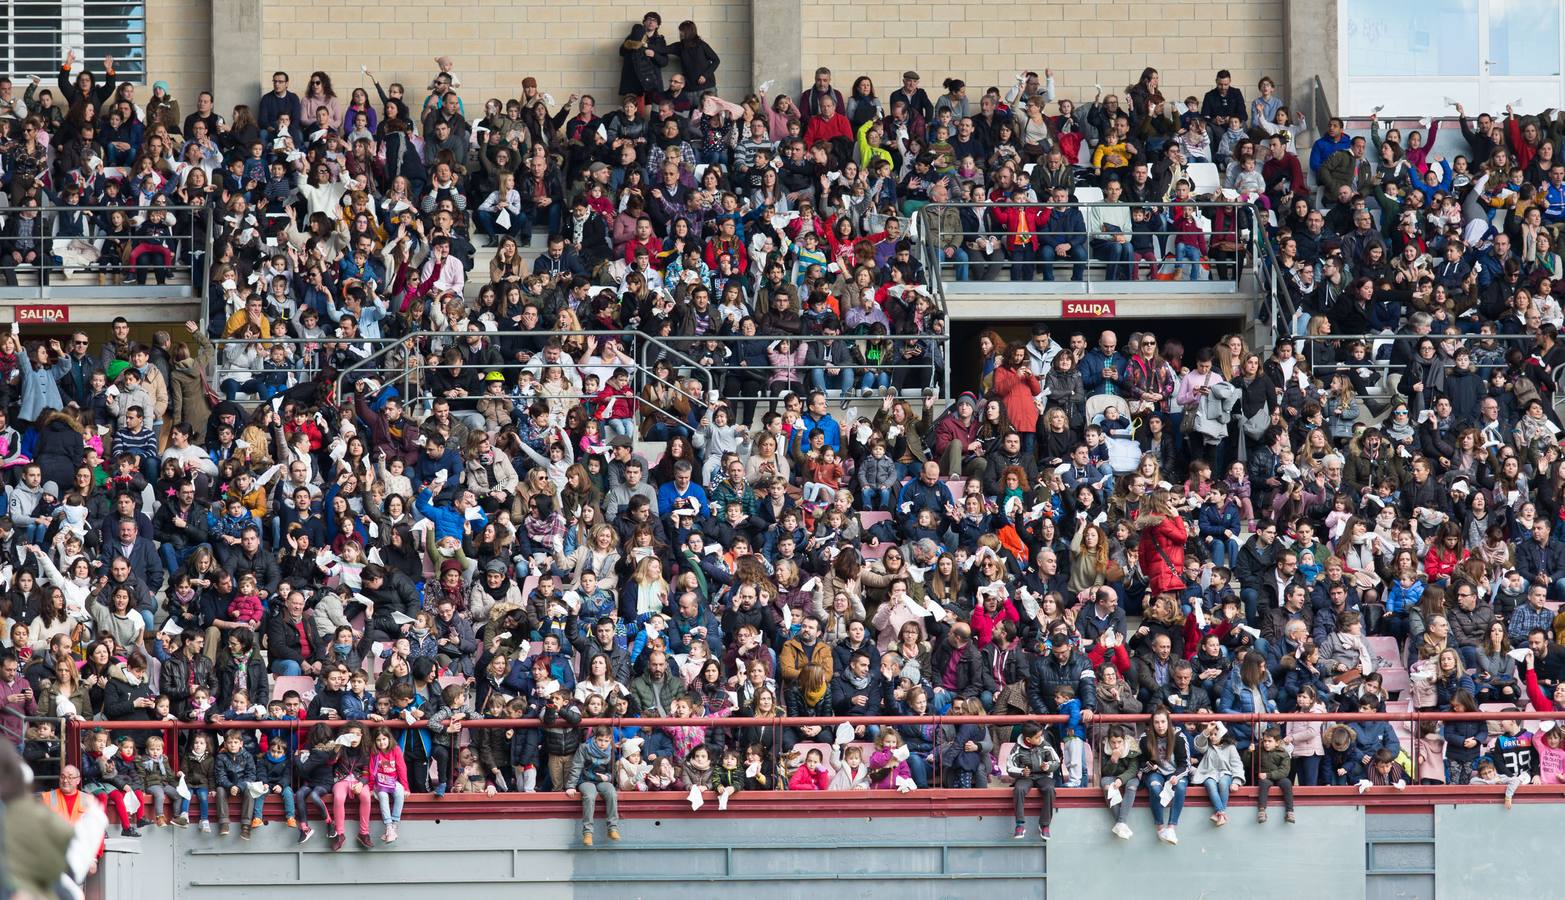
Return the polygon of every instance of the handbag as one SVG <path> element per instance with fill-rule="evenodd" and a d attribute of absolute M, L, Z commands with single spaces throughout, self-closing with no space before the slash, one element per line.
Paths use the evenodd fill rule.
<path fill-rule="evenodd" d="M 214 409 L 224 401 L 224 398 L 213 389 L 208 381 L 205 371 L 197 366 L 197 373 L 201 390 L 210 408 Z"/>
<path fill-rule="evenodd" d="M 1242 423 L 1242 430 L 1245 436 L 1256 441 L 1260 440 L 1270 426 L 1271 418 L 1269 407 L 1262 407 L 1252 415 L 1245 418 Z"/>

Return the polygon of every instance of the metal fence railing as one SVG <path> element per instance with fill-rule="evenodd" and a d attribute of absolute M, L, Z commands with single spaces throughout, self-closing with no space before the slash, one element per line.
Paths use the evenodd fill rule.
<path fill-rule="evenodd" d="M 429 388 L 429 374 L 447 366 L 443 362 L 429 363 L 424 346 L 436 341 L 451 343 L 478 335 L 487 342 L 501 343 L 524 338 L 533 341 L 582 337 L 612 338 L 630 343 L 633 394 L 654 383 L 699 406 L 713 401 L 717 384 L 711 372 L 664 339 L 620 331 L 563 331 L 483 332 L 419 331 L 391 341 L 336 371 L 334 396 L 341 396 L 344 389 L 369 376 L 395 388 L 413 409 L 427 409 L 436 398 Z M 528 370 L 541 377 L 544 364 L 530 360 L 526 363 L 513 361 L 463 363 L 480 375 L 492 371 L 502 373 L 506 389 L 499 395 L 522 405 L 525 401 L 514 391 L 519 371 Z M 577 369 L 613 369 L 616 364 L 576 361 L 564 364 Z M 675 377 L 665 378 L 656 374 L 652 367 L 659 359 L 668 361 Z M 702 386 L 698 392 L 690 392 L 679 379 L 693 378 Z M 591 399 L 586 395 L 575 391 L 551 396 L 560 399 Z M 462 397 L 464 412 L 478 401 L 483 394 Z M 633 427 L 639 429 L 642 415 L 642 404 L 636 401 Z"/>
<path fill-rule="evenodd" d="M 936 295 L 942 297 L 959 282 L 964 292 L 1015 293 L 999 286 L 1020 281 L 1028 292 L 1085 293 L 1166 292 L 1198 290 L 1212 292 L 1240 292 L 1243 276 L 1255 254 L 1254 240 L 1264 229 L 1266 212 L 1250 201 L 1194 199 L 1153 203 L 1106 202 L 1096 199 L 1067 203 L 930 203 L 915 213 L 921 249 Z M 968 214 L 957 244 L 964 251 L 957 258 L 946 258 L 943 248 L 953 236 L 941 229 L 939 214 L 954 209 Z M 1081 212 L 1082 226 L 1074 228 L 1050 228 L 1045 214 L 1062 208 Z M 973 279 L 973 270 L 986 271 L 988 278 Z M 973 246 L 982 239 L 986 247 Z"/>
<path fill-rule="evenodd" d="M 12 300 L 49 297 L 67 290 L 72 298 L 124 298 L 130 285 L 164 286 L 178 284 L 194 297 L 203 294 L 207 261 L 211 258 L 212 210 L 206 206 L 105 206 L 48 204 L 37 207 L 35 238 L 0 237 L 0 250 L 8 251 L 26 246 L 33 257 L 18 265 L 8 261 L 0 267 L 0 298 Z M 143 222 L 158 210 L 170 233 L 138 233 Z M 15 206 L 0 210 L 0 218 L 8 223 L 27 209 Z"/>
<path fill-rule="evenodd" d="M 1375 740 L 1390 750 L 1405 786 L 1419 784 L 1421 777 L 1444 783 L 1448 772 L 1420 771 L 1429 748 L 1420 745 L 1429 740 L 1436 745 L 1435 757 L 1443 755 L 1445 740 L 1440 730 L 1459 723 L 1517 722 L 1522 730 L 1542 731 L 1550 712 L 1491 710 L 1468 712 L 1409 709 L 1404 701 L 1393 701 L 1404 707 L 1380 712 L 1324 713 L 1198 712 L 1169 715 L 1172 726 L 1184 728 L 1191 739 L 1216 723 L 1228 729 L 1245 729 L 1253 741 L 1269 726 L 1284 731 L 1301 727 L 1319 729 L 1323 743 L 1328 745 L 1331 728 L 1384 723 L 1390 731 Z M 1031 722 L 1047 726 L 1074 724 L 1066 715 L 907 715 L 806 717 L 640 718 L 582 719 L 574 728 L 585 733 L 598 726 L 616 729 L 624 737 L 643 729 L 706 726 L 710 741 L 750 726 L 768 726 L 771 744 L 762 748 L 781 767 L 794 747 L 832 747 L 832 734 L 839 724 L 880 728 L 980 725 L 991 735 L 1009 736 L 1015 727 Z M 223 722 L 69 722 L 66 754 L 72 762 L 80 759 L 82 732 L 105 726 L 115 733 L 162 733 L 172 766 L 179 769 L 179 734 L 197 731 L 253 730 L 303 733 L 319 723 L 335 731 L 354 724 L 399 730 L 428 728 L 422 721 L 410 723 L 400 716 L 368 723 L 331 720 L 322 722 L 287 719 Z M 1095 748 L 1076 757 L 1075 780 L 1065 788 L 1080 787 L 1097 794 L 1103 760 L 1102 743 L 1110 727 L 1124 726 L 1133 742 L 1150 723 L 1150 715 L 1104 714 L 1093 717 L 1089 733 Z M 533 729 L 546 727 L 539 719 L 469 719 L 457 724 L 462 731 Z M 1322 784 L 1337 787 L 1345 797 L 1362 792 L 1362 783 L 1332 773 Z M 944 784 L 944 755 L 936 751 L 926 762 L 931 786 Z M 1244 753 L 1248 784 L 1255 784 L 1260 753 Z M 1486 749 L 1497 737 L 1487 729 L 1478 730 L 1479 749 Z M 1367 781 L 1368 768 L 1356 754 L 1350 770 Z M 1420 733 L 1421 724 L 1436 722 L 1433 738 Z M 797 728 L 819 728 L 820 736 L 801 736 Z M 1494 784 L 1510 793 L 1522 785 Z M 993 752 L 997 754 L 1005 741 L 997 740 Z"/>
<path fill-rule="evenodd" d="M 930 387 L 938 390 L 951 384 L 949 334 L 927 334 L 855 335 L 713 335 L 662 339 L 670 346 L 684 348 L 687 354 L 705 359 L 704 367 L 713 375 L 725 399 L 743 401 L 772 401 L 788 391 L 821 389 L 838 398 L 878 395 L 889 391 L 918 393 Z M 792 372 L 794 378 L 774 377 Z"/>

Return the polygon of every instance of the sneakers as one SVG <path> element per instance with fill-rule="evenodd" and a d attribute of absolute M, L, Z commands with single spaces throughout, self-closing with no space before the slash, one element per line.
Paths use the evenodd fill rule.
<path fill-rule="evenodd" d="M 1285 822 L 1291 824 L 1296 823 L 1297 819 L 1294 810 L 1288 810 L 1285 814 Z"/>
<path fill-rule="evenodd" d="M 335 852 L 340 851 L 344 844 L 346 839 L 345 834 L 338 832 L 331 837 L 330 847 L 331 851 Z"/>
<path fill-rule="evenodd" d="M 259 817 L 253 817 L 250 822 L 250 828 L 254 829 L 264 827 L 264 820 Z"/>
<path fill-rule="evenodd" d="M 589 847 L 593 846 L 594 840 L 593 832 L 589 831 L 583 831 L 581 841 L 582 839 L 582 846 Z"/>
<path fill-rule="evenodd" d="M 218 832 L 218 836 L 227 836 L 230 834 L 231 828 L 230 824 L 226 821 L 225 821 L 220 824 Z"/>
<path fill-rule="evenodd" d="M 373 844 L 369 832 L 360 832 L 357 837 L 357 842 L 363 849 L 372 849 Z"/>
<path fill-rule="evenodd" d="M 199 831 L 206 833 L 211 833 L 211 822 L 207 820 L 203 820 L 199 822 L 198 827 Z"/>
<path fill-rule="evenodd" d="M 397 823 L 387 823 L 383 837 L 383 842 L 386 844 L 394 843 L 398 837 Z"/>
<path fill-rule="evenodd" d="M 620 840 L 620 834 L 616 826 L 610 826 L 607 831 L 607 835 L 610 840 L 616 842 Z"/>
<path fill-rule="evenodd" d="M 240 830 L 240 838 L 247 841 L 250 840 L 253 826 L 247 823 L 241 825 Z"/>
<path fill-rule="evenodd" d="M 1169 825 L 1167 828 L 1165 839 L 1167 843 L 1177 845 L 1179 842 L 1175 826 Z"/>
<path fill-rule="evenodd" d="M 329 819 L 326 823 L 327 835 L 329 839 L 334 840 L 342 834 Z"/>
<path fill-rule="evenodd" d="M 167 827 L 168 823 L 168 818 L 164 815 L 157 815 L 154 822 L 155 826 L 159 828 Z"/>
<path fill-rule="evenodd" d="M 122 826 L 121 837 L 139 838 L 141 834 L 135 826 Z"/>
<path fill-rule="evenodd" d="M 1039 837 L 1043 843 L 1048 843 L 1051 837 L 1050 828 L 1047 826 L 1040 826 L 1039 831 Z"/>
<path fill-rule="evenodd" d="M 1129 840 L 1133 834 L 1132 830 L 1124 822 L 1120 822 L 1115 824 L 1110 832 L 1116 837 L 1123 840 Z M 1159 830 L 1160 838 L 1162 830 Z"/>
<path fill-rule="evenodd" d="M 310 840 L 315 831 L 307 824 L 300 826 L 299 832 L 298 843 L 303 844 Z"/>
<path fill-rule="evenodd" d="M 1014 829 L 1013 835 L 1013 839 L 1023 839 L 1026 834 L 1026 829 L 1025 824 L 1017 824 Z"/>
<path fill-rule="evenodd" d="M 171 824 L 183 828 L 189 826 L 190 822 L 187 814 L 182 814 L 171 820 Z"/>
<path fill-rule="evenodd" d="M 1214 815 L 1213 819 L 1215 827 L 1224 827 L 1228 822 L 1228 817 L 1226 812 L 1220 812 Z"/>
<path fill-rule="evenodd" d="M 441 783 L 436 786 L 434 793 L 434 797 L 437 799 L 442 799 L 447 791 L 447 786 L 445 783 Z"/>
<path fill-rule="evenodd" d="M 294 828 L 298 826 L 297 818 L 293 816 L 289 816 L 286 820 L 286 825 L 290 828 Z"/>
<path fill-rule="evenodd" d="M 1257 823 L 1260 824 L 1267 822 L 1268 817 L 1267 810 L 1263 808 L 1257 809 Z"/>

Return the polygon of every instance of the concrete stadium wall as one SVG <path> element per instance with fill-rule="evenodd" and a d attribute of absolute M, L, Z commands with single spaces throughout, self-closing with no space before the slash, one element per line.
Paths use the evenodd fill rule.
<path fill-rule="evenodd" d="M 366 852 L 353 845 L 331 855 L 321 835 L 302 848 L 277 824 L 258 831 L 250 842 L 175 829 L 149 829 L 140 841 L 113 838 L 94 896 L 125 900 L 174 896 L 199 899 L 261 897 L 267 888 L 302 888 L 321 898 L 362 896 L 366 885 L 387 900 L 418 900 L 443 887 L 466 900 L 514 895 L 518 884 L 538 898 L 624 897 L 628 885 L 643 898 L 688 898 L 692 889 L 741 891 L 749 898 L 798 897 L 805 886 L 861 898 L 948 898 L 1109 896 L 1145 892 L 1149 877 L 1157 879 L 1160 897 L 1230 896 L 1242 885 L 1268 884 L 1272 894 L 1304 895 L 1288 886 L 1309 885 L 1309 895 L 1342 898 L 1465 898 L 1487 893 L 1524 893 L 1551 878 L 1558 805 L 1540 802 L 1505 811 L 1496 804 L 1438 806 L 1432 811 L 1374 815 L 1353 806 L 1302 806 L 1296 826 L 1283 823 L 1279 808 L 1269 824 L 1255 825 L 1248 806 L 1236 807 L 1228 828 L 1211 827 L 1203 804 L 1188 806 L 1177 848 L 1157 843 L 1148 812 L 1139 807 L 1131 818 L 1136 837 L 1123 843 L 1106 834 L 1111 818 L 1102 809 L 1065 809 L 1056 816 L 1051 844 L 1010 840 L 1011 817 L 766 819 L 711 815 L 665 820 L 631 819 L 623 823 L 624 842 L 609 846 L 600 823 L 596 848 L 580 849 L 573 820 L 406 821 L 399 844 Z"/>
<path fill-rule="evenodd" d="M 235 103 L 255 103 L 270 71 L 287 69 L 300 91 L 310 70 L 325 69 L 344 100 L 355 86 L 371 87 L 358 70 L 365 64 L 386 82 L 401 81 L 422 100 L 421 89 L 435 72 L 434 56 L 448 54 L 457 58 L 462 97 L 470 110 L 492 97 L 518 96 L 522 77 L 530 74 L 561 103 L 574 91 L 611 101 L 618 86 L 618 42 L 646 9 L 659 8 L 670 36 L 681 19 L 691 18 L 724 61 L 718 72 L 719 88 L 731 98 L 770 77 L 792 92 L 819 64 L 833 68 L 844 91 L 858 74 L 870 74 L 882 96 L 890 95 L 909 66 L 919 69 L 932 96 L 945 76 L 963 77 L 974 101 L 989 84 L 1008 88 L 1018 70 L 1054 67 L 1063 96 L 1091 98 L 1094 82 L 1119 92 L 1148 64 L 1161 69 L 1164 94 L 1172 98 L 1208 90 L 1215 69 L 1228 66 L 1247 96 L 1262 73 L 1285 82 L 1284 0 L 1219 3 L 1190 0 L 1127 4 L 1124 0 L 1028 0 L 1000 7 L 978 0 L 937 2 L 913 8 L 879 0 L 850 7 L 819 0 L 768 0 L 753 18 L 751 0 L 699 0 L 677 6 L 608 0 L 559 3 L 482 0 L 456 5 L 430 0 L 150 0 L 148 7 L 149 80 L 166 79 L 175 95 L 192 108 L 196 92 L 216 86 L 218 109 L 226 115 Z"/>

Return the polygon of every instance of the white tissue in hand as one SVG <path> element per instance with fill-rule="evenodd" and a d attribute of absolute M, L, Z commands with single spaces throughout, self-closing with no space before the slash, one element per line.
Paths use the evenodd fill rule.
<path fill-rule="evenodd" d="M 892 756 L 899 761 L 906 761 L 910 754 L 908 749 L 904 744 L 892 751 Z"/>
<path fill-rule="evenodd" d="M 1120 789 L 1111 784 L 1106 789 L 1107 806 L 1114 807 L 1120 805 L 1123 801 L 1123 795 Z"/>
<path fill-rule="evenodd" d="M 839 745 L 850 743 L 856 735 L 854 726 L 846 722 L 842 722 L 836 727 L 834 737 L 834 744 Z"/>
<path fill-rule="evenodd" d="M 754 778 L 759 776 L 761 769 L 761 765 L 758 761 L 747 765 L 745 771 L 746 778 Z"/>
<path fill-rule="evenodd" d="M 1172 780 L 1166 782 L 1160 792 L 1159 797 L 1161 805 L 1167 807 L 1171 806 L 1175 796 L 1175 782 Z"/>
<path fill-rule="evenodd" d="M 702 795 L 702 789 L 698 786 L 692 786 L 689 791 L 688 798 L 693 811 L 698 810 L 704 805 L 704 798 Z"/>
<path fill-rule="evenodd" d="M 1372 783 L 1366 779 L 1362 779 L 1357 782 L 1357 789 L 1360 794 L 1364 793 L 1372 787 Z"/>
<path fill-rule="evenodd" d="M 897 791 L 901 793 L 913 792 L 916 788 L 916 784 L 910 779 L 906 777 L 897 777 L 894 782 Z"/>
<path fill-rule="evenodd" d="M 717 806 L 720 811 L 726 811 L 729 797 L 730 795 L 727 790 L 718 792 Z"/>
<path fill-rule="evenodd" d="M 141 807 L 141 803 L 135 791 L 130 790 L 123 793 L 123 807 L 127 815 L 131 816 L 133 821 L 136 813 Z"/>
<path fill-rule="evenodd" d="M 186 782 L 185 774 L 182 771 L 179 776 L 179 780 L 176 787 L 176 793 L 182 800 L 191 800 L 192 794 Z"/>

